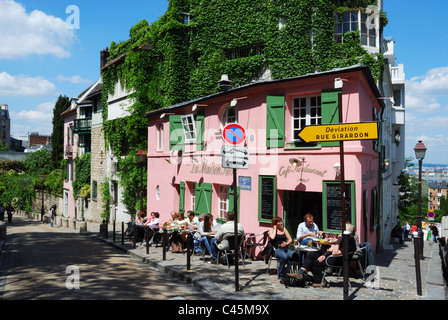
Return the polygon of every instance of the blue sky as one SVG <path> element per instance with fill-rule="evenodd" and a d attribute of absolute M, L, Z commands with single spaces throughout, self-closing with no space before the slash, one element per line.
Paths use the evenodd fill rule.
<path fill-rule="evenodd" d="M 12 121 L 11 133 L 16 137 L 23 138 L 30 132 L 38 132 L 42 134 L 52 134 L 52 110 L 59 95 L 75 97 L 99 78 L 99 52 L 110 45 L 111 41 L 120 42 L 128 39 L 129 29 L 144 18 L 150 23 L 161 17 L 167 9 L 168 0 L 131 0 L 126 2 L 115 0 L 72 0 L 68 1 L 54 0 L 0 0 L 0 104 L 8 104 Z M 448 163 L 448 1 L 444 0 L 384 0 L 384 8 L 389 20 L 384 36 L 395 39 L 395 55 L 397 64 L 403 64 L 406 77 L 406 156 L 414 156 L 413 148 L 420 138 L 428 147 L 425 163 Z M 79 20 L 74 10 L 67 10 L 72 4 L 79 9 Z M 69 30 L 66 25 L 73 25 L 76 29 Z"/>

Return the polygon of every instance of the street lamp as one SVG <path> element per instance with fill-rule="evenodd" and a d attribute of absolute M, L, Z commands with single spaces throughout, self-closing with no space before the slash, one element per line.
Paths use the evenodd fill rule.
<path fill-rule="evenodd" d="M 422 219 L 422 192 L 421 188 L 422 178 L 422 162 L 425 156 L 425 155 L 427 149 L 425 146 L 422 142 L 422 140 L 419 140 L 414 149 L 416 158 L 419 162 L 419 169 L 418 192 L 418 221 L 417 225 L 418 229 L 418 237 L 420 242 L 420 260 L 423 260 L 423 242 Z"/>
<path fill-rule="evenodd" d="M 140 149 L 137 153 L 138 159 L 140 163 L 141 169 L 141 181 L 140 200 L 140 211 L 144 211 L 143 204 L 143 166 L 147 159 L 147 153 L 142 149 Z"/>
<path fill-rule="evenodd" d="M 42 194 L 41 199 L 42 197 L 41 215 L 41 222 L 43 221 L 44 211 L 45 213 L 44 206 L 44 182 L 46 178 L 46 175 L 44 174 L 41 175 L 42 187 Z"/>

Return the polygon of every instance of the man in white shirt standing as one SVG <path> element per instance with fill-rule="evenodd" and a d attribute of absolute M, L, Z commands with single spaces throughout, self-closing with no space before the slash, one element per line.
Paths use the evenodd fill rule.
<path fill-rule="evenodd" d="M 299 244 L 302 245 L 308 245 L 312 240 L 317 238 L 318 235 L 322 235 L 324 233 L 323 232 L 319 230 L 318 226 L 314 223 L 314 218 L 312 214 L 308 213 L 304 216 L 304 222 L 300 223 L 297 230 L 296 238 Z"/>

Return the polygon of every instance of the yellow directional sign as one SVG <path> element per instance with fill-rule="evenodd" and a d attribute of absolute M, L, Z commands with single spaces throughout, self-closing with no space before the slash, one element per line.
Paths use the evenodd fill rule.
<path fill-rule="evenodd" d="M 367 140 L 378 139 L 378 126 L 377 122 L 367 122 L 365 123 L 350 123 L 340 124 L 318 125 L 306 126 L 298 134 L 299 138 L 306 142 L 324 142 L 337 141 L 360 140 Z"/>

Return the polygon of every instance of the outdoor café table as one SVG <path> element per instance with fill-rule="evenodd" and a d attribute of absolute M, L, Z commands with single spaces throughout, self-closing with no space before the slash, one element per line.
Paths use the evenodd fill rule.
<path fill-rule="evenodd" d="M 300 268 L 308 252 L 315 252 L 319 251 L 319 248 L 315 247 L 311 247 L 304 245 L 298 245 L 296 246 L 295 247 L 295 251 L 299 256 L 299 268 Z"/>

